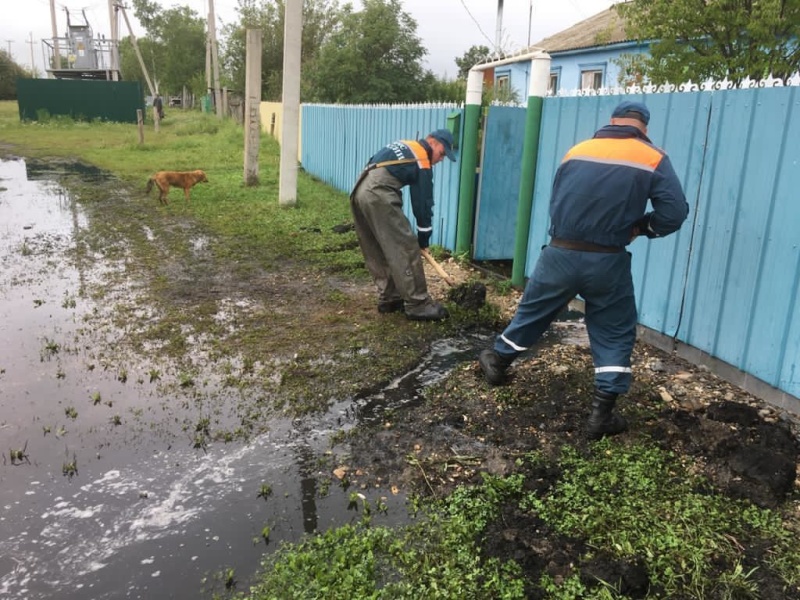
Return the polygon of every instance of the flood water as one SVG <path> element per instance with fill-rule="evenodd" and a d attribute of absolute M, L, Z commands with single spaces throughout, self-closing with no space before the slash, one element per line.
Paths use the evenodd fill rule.
<path fill-rule="evenodd" d="M 487 339 L 480 336 L 439 342 L 417 368 L 371 397 L 342 400 L 325 415 L 297 421 L 275 420 L 268 431 L 246 443 L 213 444 L 202 450 L 163 432 L 178 429 L 181 398 L 170 398 L 133 364 L 125 374 L 107 364 L 97 348 L 125 335 L 124 329 L 97 329 L 85 315 L 103 315 L 108 299 L 93 299 L 89 285 L 119 272 L 119 265 L 97 258 L 82 264 L 75 251 L 77 232 L 86 227 L 88 217 L 60 183 L 59 169 L 21 159 L 0 161 L 0 454 L 0 597 L 10 600 L 136 598 L 201 598 L 222 590 L 221 570 L 233 567 L 240 591 L 257 570 L 261 557 L 285 541 L 296 541 L 304 534 L 359 519 L 360 515 L 348 509 L 349 492 L 334 484 L 324 492 L 317 487 L 318 457 L 328 450 L 333 433 L 380 418 L 383 411 L 418 400 L 421 388 L 442 378 L 456 363 L 471 359 Z M 388 513 L 372 515 L 374 524 L 394 524 L 407 521 L 405 498 L 385 490 L 361 490 L 371 502 L 385 496 Z M 265 500 L 256 496 L 265 482 L 273 491 Z M 272 529 L 267 543 L 260 534 L 265 525 Z M 103 176 L 87 171 L 86 178 Z M 122 288 L 135 295 L 135 286 Z"/>

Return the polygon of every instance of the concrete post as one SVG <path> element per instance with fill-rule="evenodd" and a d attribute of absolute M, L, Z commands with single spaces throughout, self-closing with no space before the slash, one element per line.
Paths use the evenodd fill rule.
<path fill-rule="evenodd" d="M 279 191 L 279 205 L 284 206 L 295 206 L 297 199 L 297 186 L 299 123 L 302 25 L 303 0 L 286 0 L 285 8 L 284 49 L 283 72 L 283 98 Z"/>
<path fill-rule="evenodd" d="M 246 80 L 244 124 L 245 137 L 244 142 L 244 182 L 246 186 L 257 185 L 259 173 L 258 166 L 258 160 L 260 145 L 260 112 L 261 90 L 262 38 L 262 31 L 257 29 L 246 29 Z"/>

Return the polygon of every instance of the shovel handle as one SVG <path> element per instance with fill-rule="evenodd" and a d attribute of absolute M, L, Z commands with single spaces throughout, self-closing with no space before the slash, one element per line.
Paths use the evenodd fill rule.
<path fill-rule="evenodd" d="M 434 269 L 441 278 L 450 286 L 454 286 L 454 281 L 446 272 L 430 253 L 428 249 L 426 248 L 420 250 L 422 255 Z"/>

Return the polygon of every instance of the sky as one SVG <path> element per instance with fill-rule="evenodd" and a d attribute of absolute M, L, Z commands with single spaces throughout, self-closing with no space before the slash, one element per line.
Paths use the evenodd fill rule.
<path fill-rule="evenodd" d="M 499 38 L 501 47 L 507 52 L 518 51 L 608 8 L 614 0 L 402 0 L 403 10 L 416 19 L 418 35 L 428 50 L 424 65 L 438 76 L 455 77 L 458 70 L 455 63 L 473 44 L 494 47 Z M 29 69 L 32 61 L 40 75 L 44 75 L 44 56 L 41 39 L 52 37 L 50 0 L 0 0 L 3 5 L 3 16 L 0 22 L 0 47 L 10 51 L 15 61 Z M 59 37 L 64 37 L 66 28 L 66 8 L 73 24 L 83 24 L 82 10 L 97 37 L 104 35 L 110 38 L 109 0 L 54 0 Z M 222 25 L 237 22 L 237 0 L 213 0 L 218 32 Z M 209 0 L 155 0 L 166 8 L 181 5 L 187 6 L 199 15 L 207 16 Z M 128 2 L 128 15 L 136 37 L 144 34 L 136 19 Z M 120 19 L 120 36 L 128 35 L 124 20 Z M 502 19 L 498 24 L 498 3 L 503 4 Z M 353 7 L 361 7 L 360 0 L 352 0 Z"/>

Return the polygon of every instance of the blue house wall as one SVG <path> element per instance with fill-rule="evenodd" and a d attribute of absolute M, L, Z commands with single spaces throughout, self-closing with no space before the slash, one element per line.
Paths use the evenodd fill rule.
<path fill-rule="evenodd" d="M 649 53 L 649 46 L 637 43 L 622 43 L 588 49 L 551 53 L 551 74 L 558 74 L 558 87 L 557 92 L 567 93 L 581 88 L 581 73 L 586 70 L 601 70 L 603 74 L 601 87 L 616 87 L 622 85 L 619 78 L 620 67 L 617 61 L 625 54 L 640 55 Z"/>
<path fill-rule="evenodd" d="M 649 55 L 649 43 L 625 42 L 598 47 L 550 53 L 551 59 L 550 74 L 557 76 L 557 87 L 552 95 L 567 95 L 581 89 L 581 73 L 586 70 L 602 70 L 602 80 L 601 87 L 612 88 L 626 85 L 620 78 L 619 58 L 624 55 Z M 530 60 L 525 60 L 500 66 L 494 68 L 494 82 L 508 76 L 510 86 L 517 95 L 518 100 L 523 104 L 527 102 L 530 78 Z"/>

